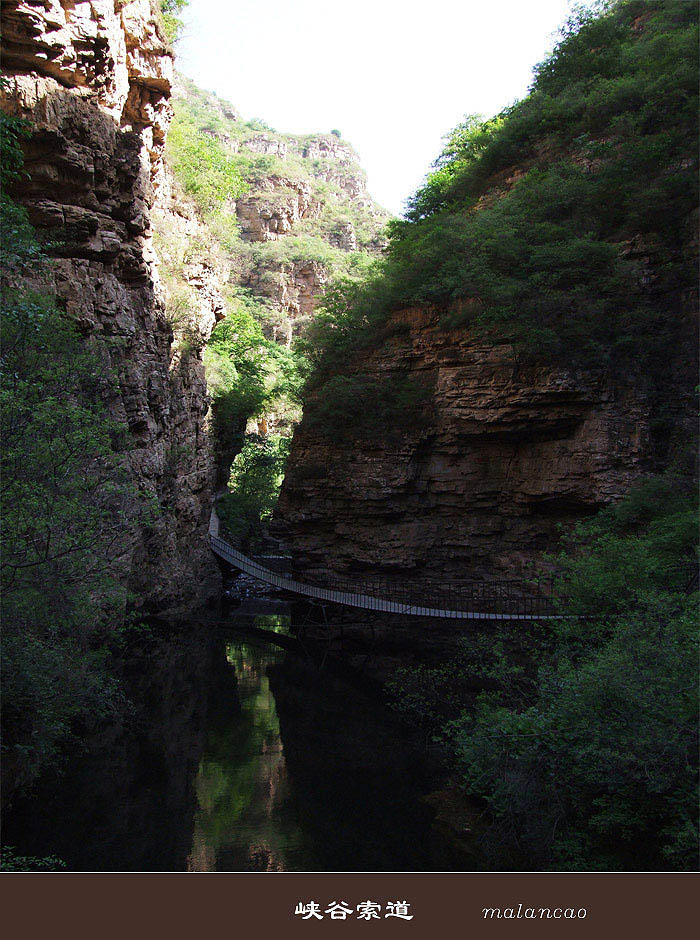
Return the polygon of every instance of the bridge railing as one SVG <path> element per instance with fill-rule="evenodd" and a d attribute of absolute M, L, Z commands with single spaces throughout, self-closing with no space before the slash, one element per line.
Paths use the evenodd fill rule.
<path fill-rule="evenodd" d="M 376 578 L 357 580 L 334 576 L 331 585 L 307 579 L 303 583 L 296 581 L 286 572 L 273 571 L 266 563 L 266 559 L 252 559 L 235 549 L 218 536 L 211 535 L 212 548 L 223 558 L 265 583 L 311 597 L 373 609 L 387 609 L 387 605 L 416 610 L 434 610 L 446 612 L 479 612 L 499 618 L 510 615 L 516 617 L 554 616 L 551 595 L 551 585 L 547 582 L 539 584 L 522 580 L 509 580 L 489 582 L 470 580 L 444 582 L 436 580 L 409 585 L 399 583 L 388 578 Z"/>
<path fill-rule="evenodd" d="M 333 576 L 333 587 L 342 592 L 350 592 L 389 600 L 402 604 L 459 610 L 475 610 L 519 614 L 550 614 L 553 610 L 551 584 L 517 580 L 494 582 L 471 581 L 451 582 L 420 582 L 414 585 L 403 584 L 387 578 L 366 578 L 359 580 Z M 306 578 L 307 583 L 322 585 L 317 579 Z"/>

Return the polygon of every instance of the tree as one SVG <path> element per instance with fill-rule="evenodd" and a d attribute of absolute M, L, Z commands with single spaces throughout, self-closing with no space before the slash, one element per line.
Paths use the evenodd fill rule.
<path fill-rule="evenodd" d="M 52 297 L 27 287 L 26 275 L 30 269 L 34 279 L 48 261 L 23 209 L 6 194 L 21 171 L 19 141 L 25 130 L 20 122 L 2 115 L 3 154 L 3 197 L 0 205 L 4 235 L 0 254 L 2 346 L 0 352 L 0 410 L 3 554 L 0 567 L 3 614 L 2 674 L 4 786 L 9 793 L 18 783 L 28 784 L 50 763 L 56 762 L 66 741 L 83 722 L 114 712 L 121 702 L 117 681 L 106 664 L 105 636 L 123 622 L 125 593 L 114 572 L 116 548 L 145 511 L 147 501 L 129 484 L 124 461 L 124 429 L 112 422 L 104 402 L 111 380 L 106 349 L 82 339 L 74 323 L 56 307 Z"/>
<path fill-rule="evenodd" d="M 527 641 L 519 624 L 516 637 L 488 638 L 479 658 L 466 658 L 454 668 L 408 670 L 395 684 L 405 709 L 433 727 L 462 786 L 483 808 L 483 849 L 500 866 L 583 870 L 694 869 L 697 864 L 698 708 L 697 679 L 697 585 L 692 589 L 697 563 L 697 500 L 684 480 L 671 475 L 650 479 L 617 505 L 575 529 L 560 560 L 560 611 L 567 619 L 536 629 Z M 482 693 L 475 708 L 464 689 L 480 679 L 488 678 L 492 691 Z"/>
<path fill-rule="evenodd" d="M 176 42 L 184 26 L 184 22 L 179 16 L 189 5 L 190 0 L 159 0 L 159 6 L 162 17 L 163 25 L 168 41 L 172 43 Z"/>

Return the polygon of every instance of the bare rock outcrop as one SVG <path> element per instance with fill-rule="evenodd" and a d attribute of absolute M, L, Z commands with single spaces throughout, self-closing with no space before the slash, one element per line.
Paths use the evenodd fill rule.
<path fill-rule="evenodd" d="M 171 324 L 166 319 L 151 234 L 151 210 L 164 185 L 163 153 L 165 136 L 171 113 L 172 58 L 149 0 L 10 0 L 2 5 L 4 69 L 9 81 L 2 106 L 29 120 L 33 131 L 26 145 L 26 177 L 14 193 L 24 203 L 35 226 L 51 238 L 53 258 L 48 286 L 86 337 L 107 340 L 110 370 L 117 378 L 108 404 L 115 418 L 129 427 L 131 444 L 126 455 L 134 483 L 157 502 L 155 521 L 124 540 L 116 552 L 115 569 L 144 610 L 172 617 L 216 596 L 220 576 L 205 540 L 213 490 L 214 464 L 209 431 L 209 400 L 199 351 L 175 354 Z M 215 319 L 205 311 L 193 311 L 194 323 L 206 339 Z"/>
<path fill-rule="evenodd" d="M 242 278 L 242 284 L 255 294 L 266 297 L 281 313 L 278 321 L 272 320 L 266 325 L 266 329 L 273 330 L 269 338 L 288 346 L 311 320 L 314 315 L 319 297 L 329 278 L 328 271 L 322 262 L 311 260 L 302 260 L 267 265 L 252 270 Z"/>
<path fill-rule="evenodd" d="M 297 223 L 302 220 L 316 219 L 321 213 L 321 202 L 314 198 L 309 181 L 299 181 L 276 176 L 267 177 L 260 185 L 259 190 L 253 195 L 239 198 L 236 203 L 236 209 L 242 236 L 246 241 L 273 241 L 291 233 Z"/>
<path fill-rule="evenodd" d="M 251 152 L 267 155 L 271 155 L 283 158 L 287 155 L 288 147 L 286 141 L 272 138 L 264 135 L 259 135 L 248 139 L 243 142 L 243 147 Z"/>

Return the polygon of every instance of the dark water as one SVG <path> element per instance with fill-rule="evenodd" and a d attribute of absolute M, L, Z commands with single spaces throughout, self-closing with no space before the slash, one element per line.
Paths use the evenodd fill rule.
<path fill-rule="evenodd" d="M 382 703 L 359 686 L 318 667 L 301 655 L 240 636 L 233 628 L 216 633 L 174 634 L 159 639 L 149 653 L 133 664 L 128 678 L 135 710 L 124 728 L 103 733 L 88 753 L 62 774 L 45 782 L 38 795 L 17 802 L 6 823 L 5 840 L 23 854 L 59 856 L 72 869 L 230 871 L 447 870 L 474 867 L 434 825 L 433 812 L 425 798 L 436 783 L 423 747 Z M 289 631 L 289 615 L 268 614 L 246 619 L 246 624 L 283 633 Z"/>

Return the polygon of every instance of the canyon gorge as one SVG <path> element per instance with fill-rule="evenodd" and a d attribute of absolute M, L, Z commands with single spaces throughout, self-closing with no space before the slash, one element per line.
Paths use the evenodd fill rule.
<path fill-rule="evenodd" d="M 20 478 L 12 500 L 27 500 L 6 587 L 17 629 L 8 644 L 13 674 L 2 797 L 22 853 L 60 853 L 75 835 L 76 793 L 106 806 L 115 775 L 143 794 L 106 826 L 114 856 L 133 869 L 172 865 L 199 870 L 288 870 L 310 864 L 343 866 L 344 851 L 359 865 L 453 866 L 689 866 L 689 835 L 671 791 L 687 784 L 691 759 L 679 742 L 670 784 L 654 741 L 687 726 L 691 705 L 668 718 L 634 690 L 666 689 L 669 702 L 681 696 L 697 574 L 689 507 L 697 481 L 697 226 L 694 59 L 686 55 L 698 15 L 677 0 L 621 0 L 602 15 L 584 13 L 537 72 L 529 95 L 496 118 L 459 124 L 401 219 L 394 219 L 371 197 L 359 156 L 339 132 L 281 133 L 177 72 L 169 16 L 185 5 L 144 0 L 3 0 L 1 105 L 8 150 L 7 241 L 31 238 L 25 261 L 3 263 L 3 287 L 30 327 L 47 305 L 70 327 L 77 373 L 82 349 L 100 363 L 88 392 L 51 390 L 43 404 L 83 407 L 103 430 L 94 458 L 74 464 L 75 444 L 45 485 Z M 218 512 L 226 540 L 246 554 L 282 557 L 298 579 L 317 585 L 380 580 L 416 590 L 435 584 L 554 581 L 553 611 L 583 618 L 570 628 L 478 623 L 459 634 L 427 619 L 409 623 L 303 609 L 251 586 L 210 550 L 212 509 Z M 652 713 L 649 784 L 624 823 L 614 779 L 585 777 L 600 755 L 568 757 L 555 772 L 575 781 L 558 806 L 541 776 L 563 725 L 578 742 L 599 719 L 600 687 L 637 716 Z M 523 842 L 505 849 L 503 814 L 487 824 L 482 779 L 509 803 L 488 735 L 508 711 L 508 734 L 535 734 L 527 724 L 543 702 L 550 710 L 535 732 L 549 737 L 511 813 Z M 71 534 L 61 555 L 50 555 L 60 507 L 85 500 L 73 483 L 95 477 L 115 534 L 102 540 Z M 308 822 L 323 799 L 315 789 L 326 765 L 356 819 L 375 789 L 384 842 L 356 851 L 339 815 Z M 262 655 L 235 634 L 248 615 L 257 632 L 291 641 L 313 623 L 328 645 L 310 643 L 313 667 L 331 665 L 323 679 L 279 653 Z M 81 738 L 93 742 L 78 760 L 75 791 L 62 803 L 63 751 Z M 499 847 L 490 854 L 463 838 L 473 799 L 481 802 L 479 831 Z M 32 705 L 58 684 L 79 702 L 33 717 Z M 405 840 L 393 813 L 390 778 L 399 771 L 408 781 L 396 804 L 413 818 Z M 348 780 L 332 736 L 346 734 L 353 760 L 371 783 Z M 103 580 L 85 588 L 65 557 L 97 559 Z M 6 371 L 9 439 L 16 425 L 19 366 Z M 109 864 L 90 843 L 69 856 L 76 866 Z M 55 616 L 39 595 L 43 579 L 62 586 Z M 629 719 L 620 753 L 648 739 Z M 108 704 L 83 706 L 77 675 Z M 258 750 L 253 762 L 237 755 L 243 728 Z M 410 761 L 389 741 L 410 726 Z M 580 820 L 583 804 L 600 806 L 601 823 Z M 34 392 L 49 365 L 21 377 Z M 30 445 L 11 449 L 10 477 Z M 532 753 L 519 741 L 513 750 L 526 765 Z M 62 831 L 45 841 L 53 811 Z M 435 836 L 435 805 L 448 833 Z M 335 830 L 343 835 L 331 851 L 324 841 Z M 250 592 L 262 606 L 246 614 Z M 653 812 L 665 823 L 649 835 Z M 639 660 L 617 665 L 633 649 Z"/>

